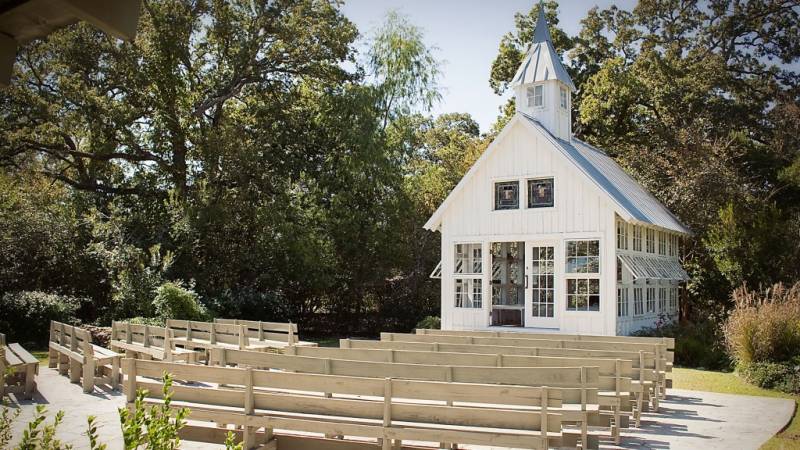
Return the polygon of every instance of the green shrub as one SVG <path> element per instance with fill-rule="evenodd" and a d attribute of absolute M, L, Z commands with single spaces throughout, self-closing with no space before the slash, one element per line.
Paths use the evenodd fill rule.
<path fill-rule="evenodd" d="M 427 316 L 418 322 L 415 328 L 420 329 L 441 329 L 441 321 L 440 317 L 434 316 Z"/>
<path fill-rule="evenodd" d="M 738 369 L 741 376 L 749 382 L 766 389 L 774 389 L 793 394 L 800 394 L 800 360 L 796 360 L 793 362 L 775 363 L 771 362 L 758 362 L 741 365 Z"/>
<path fill-rule="evenodd" d="M 649 328 L 637 331 L 632 335 L 639 336 L 662 337 L 671 337 L 676 339 L 674 364 L 684 367 L 700 368 L 712 370 L 730 370 L 731 362 L 725 350 L 721 328 L 715 323 L 711 321 L 706 321 L 695 323 L 674 323 L 657 328 Z"/>
<path fill-rule="evenodd" d="M 738 366 L 746 367 L 752 364 L 769 362 L 778 363 L 788 362 L 800 356 L 800 281 L 791 288 L 786 288 L 779 283 L 763 291 L 751 291 L 743 286 L 733 292 L 735 307 L 724 324 L 725 341 L 729 354 Z"/>
<path fill-rule="evenodd" d="M 145 325 L 158 326 L 162 327 L 165 326 L 165 319 L 158 317 L 132 317 L 134 318 L 125 319 L 122 321 L 129 322 L 132 324 L 138 324 Z"/>
<path fill-rule="evenodd" d="M 0 301 L 0 330 L 7 334 L 8 341 L 31 345 L 36 347 L 45 345 L 48 339 L 50 321 L 54 320 L 66 323 L 77 323 L 76 314 L 83 300 L 78 298 L 35 291 L 23 291 L 5 294 Z"/>
<path fill-rule="evenodd" d="M 208 314 L 205 309 L 199 302 L 197 294 L 193 290 L 183 287 L 179 282 L 167 282 L 158 287 L 153 303 L 157 317 L 164 320 L 169 319 L 195 320 L 199 321 L 208 319 Z"/>

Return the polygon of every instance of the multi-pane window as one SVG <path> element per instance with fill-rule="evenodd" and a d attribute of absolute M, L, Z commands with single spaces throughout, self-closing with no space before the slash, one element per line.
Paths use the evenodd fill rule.
<path fill-rule="evenodd" d="M 644 314 L 643 302 L 643 288 L 639 287 L 635 287 L 637 288 L 633 288 L 634 294 L 634 315 L 640 316 Z"/>
<path fill-rule="evenodd" d="M 531 265 L 532 263 L 531 273 L 532 303 L 532 315 L 535 317 L 554 317 L 555 299 L 554 276 L 554 247 L 550 246 L 544 246 L 540 247 L 532 246 Z"/>
<path fill-rule="evenodd" d="M 672 287 L 669 291 L 669 305 L 670 311 L 674 312 L 677 311 L 677 306 L 678 290 L 676 287 Z"/>
<path fill-rule="evenodd" d="M 528 180 L 528 208 L 552 207 L 554 204 L 554 178 L 547 178 L 545 179 L 536 179 Z"/>
<path fill-rule="evenodd" d="M 600 273 L 599 256 L 599 241 L 595 240 L 577 240 L 575 241 L 566 241 L 566 273 Z"/>
<path fill-rule="evenodd" d="M 666 255 L 667 253 L 667 233 L 662 231 L 661 230 L 658 234 L 659 240 L 659 246 L 658 251 L 660 255 Z"/>
<path fill-rule="evenodd" d="M 617 317 L 624 317 L 628 316 L 628 288 L 617 288 Z"/>
<path fill-rule="evenodd" d="M 527 89 L 527 95 L 528 107 L 540 107 L 544 106 L 543 97 L 543 85 L 537 85 Z"/>
<path fill-rule="evenodd" d="M 655 230 L 648 228 L 646 230 L 645 228 L 646 236 L 646 251 L 649 253 L 654 253 L 656 252 L 655 247 Z"/>
<path fill-rule="evenodd" d="M 519 208 L 519 181 L 510 181 L 508 182 L 501 182 L 495 183 L 495 210 L 515 209 Z"/>
<path fill-rule="evenodd" d="M 600 288 L 599 286 L 600 280 L 596 278 L 570 278 L 566 280 L 567 284 L 567 310 L 572 311 L 599 311 L 600 307 Z"/>
<path fill-rule="evenodd" d="M 469 244 L 456 244 L 455 247 L 454 273 L 459 274 L 482 274 L 482 245 L 479 243 L 471 243 Z"/>
<path fill-rule="evenodd" d="M 676 234 L 671 234 L 669 238 L 669 256 L 678 256 L 679 252 L 679 236 Z"/>
<path fill-rule="evenodd" d="M 478 278 L 455 278 L 454 295 L 455 307 L 462 308 L 482 308 L 482 279 Z"/>
<path fill-rule="evenodd" d="M 568 108 L 568 98 L 567 91 L 565 88 L 561 88 L 560 91 L 560 104 L 561 108 L 566 109 Z"/>
<path fill-rule="evenodd" d="M 666 312 L 667 298 L 667 288 L 663 287 L 659 289 L 659 295 L 658 299 L 659 303 L 659 311 L 663 313 L 664 312 Z"/>
<path fill-rule="evenodd" d="M 616 224 L 617 238 L 617 249 L 626 250 L 628 249 L 628 227 L 626 222 L 618 220 Z"/>
<path fill-rule="evenodd" d="M 633 226 L 633 251 L 642 251 L 642 227 L 637 225 Z"/>
<path fill-rule="evenodd" d="M 654 313 L 656 310 L 656 289 L 653 287 L 649 287 L 646 291 L 647 296 L 646 301 L 646 309 L 648 313 Z"/>

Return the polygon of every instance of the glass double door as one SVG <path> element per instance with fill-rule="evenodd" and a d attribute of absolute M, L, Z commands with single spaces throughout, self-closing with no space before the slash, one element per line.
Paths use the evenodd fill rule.
<path fill-rule="evenodd" d="M 556 326 L 555 263 L 554 246 L 542 243 L 517 241 L 519 242 L 495 242 L 491 244 L 492 276 L 492 298 L 490 326 L 509 326 L 552 327 Z"/>

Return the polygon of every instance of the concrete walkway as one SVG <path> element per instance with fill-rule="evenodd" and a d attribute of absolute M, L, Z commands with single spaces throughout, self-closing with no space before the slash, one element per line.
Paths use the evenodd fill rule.
<path fill-rule="evenodd" d="M 603 444 L 602 449 L 723 449 L 756 450 L 791 420 L 794 409 L 793 400 L 721 394 L 672 389 L 667 399 L 662 402 L 659 414 L 650 413 L 643 415 L 641 429 L 623 430 L 622 446 Z M 84 394 L 80 385 L 69 383 L 69 379 L 46 367 L 40 367 L 38 383 L 40 393 L 30 402 L 21 402 L 22 414 L 15 424 L 15 434 L 18 439 L 23 427 L 33 416 L 36 404 L 44 404 L 48 410 L 48 424 L 58 409 L 65 412 L 64 421 L 59 428 L 56 436 L 77 449 L 88 448 L 86 434 L 88 414 L 96 416 L 102 443 L 107 443 L 109 450 L 123 449 L 123 445 L 117 409 L 125 404 L 123 393 L 98 388 L 91 394 Z M 182 448 L 201 449 L 217 449 L 221 446 L 185 442 Z"/>

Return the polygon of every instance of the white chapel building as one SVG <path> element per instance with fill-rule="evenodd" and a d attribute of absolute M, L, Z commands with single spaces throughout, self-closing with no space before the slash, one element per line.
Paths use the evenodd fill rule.
<path fill-rule="evenodd" d="M 621 335 L 676 319 L 680 286 L 688 277 L 679 260 L 681 238 L 691 233 L 684 224 L 601 150 L 572 137 L 571 94 L 576 89 L 554 48 L 542 8 L 536 25 L 534 40 L 513 80 L 516 103 L 515 115 L 425 224 L 425 229 L 441 232 L 441 262 L 430 276 L 441 279 L 441 316 L 443 329 L 491 329 L 497 327 L 583 334 Z"/>

